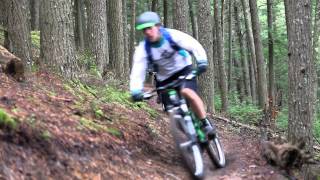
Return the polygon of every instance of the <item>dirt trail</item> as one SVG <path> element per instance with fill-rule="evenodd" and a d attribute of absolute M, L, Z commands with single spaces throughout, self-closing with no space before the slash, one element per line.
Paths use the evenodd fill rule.
<path fill-rule="evenodd" d="M 27 81 L 23 83 L 17 83 L 0 73 L 0 108 L 4 109 L 20 122 L 19 128 L 13 131 L 6 127 L 0 126 L 0 179 L 61 179 L 187 179 L 191 178 L 174 147 L 169 131 L 168 120 L 154 100 L 148 103 L 157 108 L 161 116 L 152 119 L 148 113 L 129 109 L 117 103 L 106 103 L 100 105 L 105 116 L 97 118 L 92 110 L 92 97 L 86 97 L 82 99 L 68 89 L 60 79 L 47 73 L 38 73 L 27 76 Z M 216 169 L 206 155 L 207 179 L 285 179 L 279 170 L 270 166 L 260 157 L 258 143 L 250 132 L 245 132 L 222 122 L 216 121 L 219 133 L 226 152 L 227 166 L 221 169 Z M 112 133 L 115 128 L 120 134 Z"/>

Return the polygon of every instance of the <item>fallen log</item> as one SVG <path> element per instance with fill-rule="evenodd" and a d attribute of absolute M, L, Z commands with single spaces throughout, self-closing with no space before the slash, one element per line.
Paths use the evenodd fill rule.
<path fill-rule="evenodd" d="M 219 116 L 215 115 L 212 115 L 213 118 L 218 120 L 223 121 L 229 124 L 231 124 L 235 126 L 239 126 L 239 127 L 247 129 L 252 131 L 258 134 L 260 133 L 260 129 L 258 127 L 254 126 L 252 126 L 245 124 L 232 120 Z M 285 141 L 286 139 L 284 137 L 280 136 L 274 132 L 272 132 L 274 131 L 270 129 L 266 129 L 271 133 L 272 138 L 282 139 L 280 140 Z M 319 152 L 320 152 L 320 147 L 315 145 L 313 147 L 314 151 L 315 150 Z"/>
<path fill-rule="evenodd" d="M 18 81 L 22 81 L 25 79 L 24 72 L 24 65 L 20 58 L 17 57 L 8 51 L 7 49 L 0 45 L 0 72 L 2 72 L 12 77 L 16 80 Z"/>
<path fill-rule="evenodd" d="M 267 162 L 273 165 L 279 166 L 280 168 L 289 170 L 290 169 L 296 168 L 300 169 L 301 168 L 303 164 L 313 164 L 317 163 L 313 159 L 311 153 L 308 152 L 304 150 L 305 144 L 302 140 L 301 140 L 296 143 L 289 142 L 289 143 L 276 144 L 276 143 L 269 141 L 263 141 L 262 144 L 262 155 L 266 158 Z"/>

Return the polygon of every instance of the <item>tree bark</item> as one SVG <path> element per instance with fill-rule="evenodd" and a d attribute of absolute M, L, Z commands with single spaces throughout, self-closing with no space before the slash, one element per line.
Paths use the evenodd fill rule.
<path fill-rule="evenodd" d="M 191 15 L 189 15 L 191 20 L 192 30 L 193 37 L 196 39 L 198 39 L 198 32 L 197 21 L 196 16 L 194 12 L 194 5 L 193 0 L 188 0 L 189 10 L 189 14 Z"/>
<path fill-rule="evenodd" d="M 241 0 L 241 3 L 244 14 L 245 23 L 247 39 L 248 39 L 248 47 L 251 57 L 249 62 L 250 66 L 250 77 L 251 81 L 250 86 L 252 95 L 252 99 L 253 103 L 256 103 L 257 101 L 257 87 L 256 83 L 257 77 L 257 72 L 256 57 L 254 40 L 252 31 L 250 19 L 250 15 L 248 11 L 248 6 L 245 0 Z"/>
<path fill-rule="evenodd" d="M 135 23 L 136 17 L 135 19 L 136 15 L 136 0 L 131 0 L 131 17 L 135 17 L 133 18 L 131 18 L 131 22 L 130 35 L 130 45 L 129 58 L 130 70 L 131 72 L 133 57 L 135 45 Z"/>
<path fill-rule="evenodd" d="M 267 98 L 266 73 L 264 60 L 263 49 L 260 34 L 260 25 L 258 15 L 257 4 L 256 0 L 249 0 L 250 10 L 251 14 L 252 26 L 254 40 L 256 56 L 257 67 L 258 77 L 257 86 L 258 84 L 258 94 L 259 104 L 260 108 L 266 110 L 268 106 L 267 102 Z"/>
<path fill-rule="evenodd" d="M 25 79 L 24 72 L 24 66 L 20 58 L 17 57 L 11 53 L 6 49 L 2 46 L 0 44 L 0 72 L 2 71 L 6 74 L 13 77 L 14 79 L 18 81 L 22 81 Z"/>
<path fill-rule="evenodd" d="M 173 18 L 173 24 L 175 29 L 191 34 L 189 32 L 188 25 L 189 21 L 188 10 L 188 1 L 186 0 L 174 0 L 174 9 L 173 14 L 175 18 Z"/>
<path fill-rule="evenodd" d="M 269 85 L 268 90 L 268 95 L 269 111 L 269 115 L 271 119 L 270 124 L 272 128 L 275 128 L 275 122 L 272 115 L 272 111 L 274 110 L 274 87 L 275 89 L 274 82 L 274 63 L 273 58 L 274 54 L 273 43 L 274 43 L 273 36 L 273 0 L 267 0 L 268 28 L 268 71 L 269 69 L 268 78 Z"/>
<path fill-rule="evenodd" d="M 307 144 L 307 151 L 312 153 L 313 139 L 313 123 L 315 119 L 316 87 L 316 78 L 315 63 L 313 58 L 312 43 L 312 29 L 311 6 L 312 8 L 311 0 L 294 0 L 286 3 L 286 16 L 288 21 L 289 27 L 287 27 L 288 37 L 288 47 L 289 69 L 288 73 L 289 79 L 289 96 L 288 100 L 289 106 L 288 131 L 288 140 L 294 142 L 301 140 Z M 304 179 L 312 179 L 311 174 L 307 167 L 304 171 L 305 175 Z"/>
<path fill-rule="evenodd" d="M 85 48 L 85 41 L 84 36 L 86 31 L 86 26 L 84 14 L 85 10 L 84 5 L 84 0 L 75 0 L 74 3 L 75 21 L 75 40 L 76 46 L 78 50 L 83 51 Z"/>
<path fill-rule="evenodd" d="M 39 30 L 39 15 L 40 5 L 40 1 L 38 0 L 30 0 L 30 6 L 31 22 L 31 30 Z"/>
<path fill-rule="evenodd" d="M 235 77 L 236 81 L 236 88 L 238 92 L 239 96 L 240 103 L 241 102 L 245 101 L 244 100 L 245 94 L 244 89 L 243 76 L 241 75 L 241 71 L 240 62 L 239 64 L 238 59 L 234 58 L 234 64 L 236 71 L 235 69 L 236 73 L 234 73 L 239 75 Z"/>
<path fill-rule="evenodd" d="M 245 43 L 243 37 L 243 33 L 242 35 L 240 21 L 238 7 L 236 3 L 234 7 L 235 21 L 235 28 L 237 33 L 238 41 L 240 47 L 239 49 L 240 53 L 240 57 L 242 66 L 242 73 L 243 81 L 245 89 L 245 94 L 250 97 L 251 95 L 250 82 L 249 67 L 247 57 L 244 52 L 245 47 Z"/>
<path fill-rule="evenodd" d="M 9 47 L 9 51 L 16 55 L 17 57 L 21 58 L 22 61 L 29 71 L 30 70 L 31 70 L 32 61 L 31 46 L 31 39 L 29 25 L 28 12 L 29 8 L 27 0 L 7 0 L 6 3 L 7 3 L 8 17 L 7 15 L 8 21 L 7 19 L 8 25 L 8 33 Z"/>
<path fill-rule="evenodd" d="M 130 67 L 129 64 L 129 42 L 128 31 L 127 14 L 127 0 L 122 0 L 122 8 L 123 26 L 123 37 L 124 55 L 124 77 L 128 77 L 130 72 L 128 71 Z"/>
<path fill-rule="evenodd" d="M 311 31 L 311 0 L 296 0 L 293 3 L 291 1 L 286 9 L 286 15 L 289 21 L 288 36 L 289 77 L 289 117 L 288 136 L 290 141 L 296 142 L 299 138 L 303 138 L 309 147 L 313 144 L 312 131 L 314 116 L 315 101 L 314 97 L 315 89 L 315 65 L 312 56 L 312 49 L 311 42 L 312 38 Z"/>
<path fill-rule="evenodd" d="M 216 32 L 216 36 L 217 42 L 216 46 L 217 48 L 217 52 L 219 76 L 219 83 L 221 94 L 221 98 L 222 104 L 221 111 L 223 112 L 227 112 L 228 110 L 228 101 L 227 94 L 228 90 L 226 76 L 224 61 L 224 49 L 223 40 L 222 35 L 223 37 L 222 28 L 223 25 L 222 25 L 218 4 L 219 6 L 218 0 L 214 0 L 214 13 Z"/>
<path fill-rule="evenodd" d="M 198 17 L 199 37 L 199 41 L 203 46 L 205 49 L 207 53 L 208 60 L 209 66 L 207 72 L 203 75 L 199 77 L 200 94 L 203 99 L 205 104 L 206 104 L 207 112 L 212 113 L 216 112 L 215 111 L 213 98 L 214 96 L 214 82 L 211 81 L 214 79 L 214 73 L 213 52 L 213 45 L 212 40 L 213 38 L 212 27 L 211 23 L 213 22 L 212 19 L 211 11 L 210 6 L 211 8 L 210 0 L 199 0 L 198 3 Z"/>
<path fill-rule="evenodd" d="M 106 66 L 108 57 L 107 46 L 107 37 L 106 16 L 106 1 L 94 0 L 85 0 L 86 4 L 88 16 L 88 44 L 89 50 L 93 56 L 95 60 L 95 64 L 97 68 L 97 69 L 101 74 L 103 73 Z"/>
<path fill-rule="evenodd" d="M 317 68 L 317 78 L 316 78 L 317 80 L 318 78 L 316 87 L 317 86 L 320 84 L 320 68 L 319 64 L 320 60 L 320 48 L 319 41 L 320 23 L 320 4 L 319 0 L 316 1 L 315 12 L 314 26 L 313 37 L 313 55 L 315 62 L 319 62 L 315 64 L 317 64 L 316 70 Z"/>
<path fill-rule="evenodd" d="M 232 0 L 228 0 L 228 79 L 228 90 L 229 92 L 231 88 L 232 76 L 232 67 L 233 69 L 232 58 L 232 26 L 233 23 L 232 18 L 233 20 L 232 15 L 233 4 Z"/>
<path fill-rule="evenodd" d="M 156 12 L 157 12 L 158 6 L 158 0 L 152 0 L 152 6 L 151 4 L 152 8 L 151 6 L 151 11 Z"/>
<path fill-rule="evenodd" d="M 168 0 L 163 0 L 163 17 L 164 15 L 163 25 L 166 27 L 170 27 L 167 25 L 169 25 L 168 21 L 169 13 L 168 4 Z"/>
<path fill-rule="evenodd" d="M 116 78 L 120 79 L 124 77 L 124 50 L 123 43 L 124 45 L 123 38 L 123 32 L 122 5 L 122 1 L 114 0 L 110 0 L 108 6 L 108 16 L 109 24 L 110 26 L 108 28 L 110 36 L 109 41 L 110 39 L 110 69 L 114 70 L 114 72 L 116 76 Z"/>
<path fill-rule="evenodd" d="M 6 24 L 7 18 L 6 11 L 5 0 L 0 0 L 0 5 L 1 3 L 0 10 L 0 24 L 1 26 L 5 26 L 6 27 L 7 22 Z"/>
<path fill-rule="evenodd" d="M 42 2 L 40 8 L 40 27 L 41 37 L 40 41 L 41 45 L 41 59 L 51 68 L 59 72 L 66 78 L 72 78 L 76 77 L 79 70 L 78 64 L 75 57 L 75 52 L 74 50 L 75 46 L 73 37 L 73 33 L 72 12 L 72 4 L 71 0 L 47 0 Z"/>

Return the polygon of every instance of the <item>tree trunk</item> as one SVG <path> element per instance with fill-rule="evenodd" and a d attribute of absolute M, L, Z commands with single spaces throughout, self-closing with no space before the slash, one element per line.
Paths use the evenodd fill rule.
<path fill-rule="evenodd" d="M 25 79 L 24 72 L 24 66 L 21 60 L 22 59 L 20 59 L 12 54 L 6 49 L 2 46 L 0 44 L 0 72 L 2 71 L 6 74 L 13 77 L 14 79 L 18 81 L 22 81 Z"/>
<path fill-rule="evenodd" d="M 293 0 L 286 4 L 286 16 L 288 21 L 287 24 L 291 24 L 287 27 L 288 37 L 288 47 L 289 69 L 288 73 L 289 79 L 289 96 L 288 100 L 289 106 L 288 133 L 288 140 L 294 142 L 301 140 L 307 144 L 306 150 L 312 153 L 313 149 L 313 123 L 315 119 L 316 87 L 316 80 L 315 63 L 312 54 L 312 34 L 311 6 L 312 8 L 311 0 Z M 305 176 L 304 179 L 312 179 L 311 174 L 307 169 L 304 169 Z"/>
<path fill-rule="evenodd" d="M 228 110 L 228 103 L 227 92 L 228 92 L 226 76 L 224 61 L 224 49 L 223 40 L 222 35 L 223 37 L 222 28 L 222 22 L 220 22 L 221 19 L 218 4 L 218 0 L 214 0 L 214 14 L 215 20 L 216 34 L 217 42 L 216 46 L 217 48 L 217 52 L 219 76 L 219 80 L 221 95 L 222 106 L 221 111 L 223 112 L 227 112 Z"/>
<path fill-rule="evenodd" d="M 83 51 L 85 48 L 85 42 L 84 38 L 86 26 L 85 27 L 85 22 L 84 11 L 85 13 L 84 4 L 84 0 L 75 0 L 74 4 L 75 22 L 75 40 L 76 46 L 78 50 Z"/>
<path fill-rule="evenodd" d="M 258 77 L 257 86 L 258 84 L 258 94 L 259 104 L 260 108 L 266 110 L 268 105 L 267 102 L 267 98 L 266 73 L 264 60 L 263 49 L 261 40 L 260 35 L 260 25 L 258 15 L 257 4 L 256 0 L 249 0 L 251 17 L 252 22 L 252 27 L 254 40 L 256 56 L 257 67 Z"/>
<path fill-rule="evenodd" d="M 133 55 L 135 47 L 135 23 L 136 17 L 135 19 L 136 15 L 136 0 L 131 0 L 131 20 L 130 37 L 130 47 L 129 56 L 130 72 L 131 72 L 133 57 Z"/>
<path fill-rule="evenodd" d="M 197 21 L 196 16 L 194 10 L 194 5 L 193 0 L 188 0 L 189 10 L 191 22 L 192 28 L 192 33 L 194 38 L 197 39 L 198 39 L 198 32 Z"/>
<path fill-rule="evenodd" d="M 249 70 L 250 86 L 252 101 L 255 105 L 257 101 L 257 95 L 256 93 L 257 91 L 256 86 L 257 88 L 256 81 L 256 73 L 255 75 L 256 69 L 254 65 L 254 62 L 248 58 L 248 66 Z M 248 43 L 247 44 L 246 42 L 247 46 L 249 46 Z"/>
<path fill-rule="evenodd" d="M 228 79 L 228 90 L 229 92 L 231 88 L 232 76 L 232 70 L 233 66 L 232 61 L 232 33 L 233 35 L 232 30 L 232 14 L 233 4 L 232 0 L 228 0 Z"/>
<path fill-rule="evenodd" d="M 39 30 L 39 16 L 40 4 L 40 0 L 30 0 L 30 6 L 31 22 L 31 30 Z"/>
<path fill-rule="evenodd" d="M 317 68 L 317 78 L 318 76 L 317 87 L 320 83 L 320 68 L 319 64 L 320 60 L 320 52 L 319 54 L 320 48 L 319 41 L 320 23 L 320 4 L 319 0 L 316 1 L 315 14 L 314 24 L 313 39 L 313 55 L 315 62 L 319 62 L 315 64 L 317 64 L 316 70 Z"/>
<path fill-rule="evenodd" d="M 199 38 L 199 42 L 202 44 L 206 51 L 208 59 L 209 66 L 207 72 L 203 75 L 199 77 L 200 94 L 203 99 L 209 113 L 214 113 L 215 111 L 213 98 L 214 96 L 214 82 L 211 81 L 214 79 L 214 73 L 213 52 L 213 46 L 212 41 L 213 37 L 212 28 L 211 22 L 212 24 L 212 16 L 210 10 L 211 12 L 210 6 L 211 8 L 210 0 L 199 0 L 198 3 L 198 16 Z"/>
<path fill-rule="evenodd" d="M 107 47 L 107 38 L 106 17 L 106 1 L 94 0 L 85 0 L 86 4 L 88 16 L 88 44 L 89 50 L 93 56 L 95 60 L 95 64 L 97 68 L 101 75 L 103 73 L 107 63 L 108 54 L 106 50 L 107 50 L 106 45 Z"/>
<path fill-rule="evenodd" d="M 168 20 L 169 16 L 168 1 L 169 0 L 163 0 L 163 18 L 164 16 L 163 24 L 165 27 L 169 27 L 168 24 L 169 26 Z"/>
<path fill-rule="evenodd" d="M 7 22 L 6 24 L 7 19 L 5 1 L 7 0 L 0 0 L 0 5 L 1 3 L 0 10 L 0 25 L 2 26 L 6 26 Z"/>
<path fill-rule="evenodd" d="M 72 13 L 72 0 L 47 0 L 42 2 L 40 8 L 40 18 L 41 54 L 41 59 L 46 62 L 46 64 L 53 69 L 60 72 L 63 76 L 67 78 L 71 78 L 76 77 L 79 70 L 78 64 L 75 57 L 74 46 L 73 32 Z"/>
<path fill-rule="evenodd" d="M 129 69 L 129 46 L 128 48 L 129 44 L 128 30 L 127 15 L 127 0 L 122 0 L 122 7 L 123 25 L 123 35 L 124 57 L 124 77 L 128 77 L 130 72 L 128 71 Z"/>
<path fill-rule="evenodd" d="M 7 4 L 8 14 L 7 19 L 8 17 L 8 32 L 9 48 L 10 46 L 9 51 L 11 52 L 21 59 L 28 70 L 31 70 L 32 61 L 31 46 L 31 39 L 29 25 L 28 12 L 29 8 L 27 0 L 6 0 Z"/>
<path fill-rule="evenodd" d="M 152 0 L 152 4 L 151 11 L 156 12 L 157 12 L 158 6 L 158 0 Z"/>
<path fill-rule="evenodd" d="M 251 61 L 249 61 L 250 65 L 251 69 L 250 67 L 251 73 L 250 72 L 251 84 L 250 88 L 251 86 L 252 99 L 253 103 L 256 103 L 257 101 L 257 87 L 256 83 L 257 77 L 257 72 L 256 57 L 254 41 L 251 25 L 250 20 L 250 15 L 248 11 L 248 6 L 245 0 L 241 0 L 241 2 L 244 14 L 245 23 L 247 39 L 248 39 L 248 45 L 251 57 Z"/>
<path fill-rule="evenodd" d="M 312 147 L 312 128 L 314 117 L 315 89 L 314 90 L 315 76 L 315 65 L 312 57 L 311 34 L 311 0 L 296 0 L 292 3 L 291 1 L 286 10 L 286 15 L 289 21 L 288 36 L 289 75 L 289 121 L 288 132 L 289 140 L 296 142 L 299 138 L 303 138 L 311 151 Z M 301 23 L 294 23 L 299 22 Z"/>
<path fill-rule="evenodd" d="M 250 97 L 251 95 L 250 81 L 249 68 L 247 57 L 244 52 L 245 46 L 245 44 L 241 30 L 240 20 L 239 15 L 238 7 L 236 3 L 234 7 L 235 21 L 235 26 L 239 43 L 240 48 L 239 49 L 240 53 L 240 57 L 242 66 L 242 74 L 245 90 L 245 94 Z"/>
<path fill-rule="evenodd" d="M 114 72 L 116 76 L 116 78 L 120 79 L 124 77 L 124 50 L 123 43 L 124 45 L 123 38 L 123 32 L 122 5 L 122 1 L 114 0 L 110 0 L 108 6 L 108 16 L 109 24 L 110 26 L 108 28 L 110 36 L 109 41 L 110 39 L 110 65 L 111 65 L 110 69 L 114 70 Z"/>
<path fill-rule="evenodd" d="M 241 69 L 240 64 L 236 58 L 234 58 L 234 64 L 236 71 L 235 69 L 236 73 L 234 74 L 239 75 L 235 77 L 236 81 L 236 88 L 238 92 L 239 96 L 240 103 L 241 102 L 245 101 L 244 100 L 245 95 L 244 90 L 243 76 L 241 74 Z"/>
<path fill-rule="evenodd" d="M 273 50 L 273 41 L 274 43 L 273 36 L 273 6 L 273 0 L 267 0 L 267 4 L 268 24 L 268 60 L 269 58 L 268 66 L 269 70 L 268 77 L 269 84 L 268 91 L 269 113 L 271 120 L 270 124 L 272 128 L 275 128 L 275 123 L 272 111 L 274 110 L 274 70 L 273 55 L 274 57 Z"/>
<path fill-rule="evenodd" d="M 189 21 L 188 12 L 188 1 L 186 0 L 174 0 L 175 5 L 174 3 L 175 10 L 173 12 L 173 16 L 176 18 L 173 18 L 173 24 L 175 29 L 191 34 L 189 32 L 188 25 Z"/>

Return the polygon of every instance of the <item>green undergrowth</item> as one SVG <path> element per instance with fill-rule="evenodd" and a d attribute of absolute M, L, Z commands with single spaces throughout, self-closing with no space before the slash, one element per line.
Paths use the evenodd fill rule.
<path fill-rule="evenodd" d="M 31 38 L 32 44 L 35 48 L 40 49 L 40 31 L 31 31 Z"/>
<path fill-rule="evenodd" d="M 103 104 L 114 103 L 125 107 L 129 109 L 145 111 L 152 117 L 154 118 L 158 116 L 157 111 L 148 106 L 148 104 L 144 102 L 137 102 L 135 103 L 130 100 L 130 95 L 127 91 L 123 90 L 110 86 L 100 86 L 102 87 L 91 86 L 84 84 L 79 81 L 71 81 L 65 84 L 64 83 L 64 88 L 75 96 L 78 97 L 78 101 L 75 102 L 77 109 L 84 112 L 86 111 L 88 107 L 84 106 L 85 103 L 89 103 L 90 108 L 95 118 L 103 120 L 108 120 L 112 121 L 114 119 L 111 117 L 107 117 L 106 111 L 105 113 L 102 108 Z M 81 127 L 85 127 L 93 131 L 104 131 L 117 136 L 121 134 L 118 130 L 108 128 L 105 126 L 97 123 L 98 121 L 86 119 L 87 118 L 82 117 L 80 121 Z"/>
<path fill-rule="evenodd" d="M 95 132 L 102 131 L 113 135 L 119 137 L 121 136 L 121 132 L 117 129 L 113 128 L 109 128 L 103 125 L 101 125 L 96 122 L 92 120 L 87 119 L 83 117 L 79 120 L 81 126 L 80 129 L 83 127 L 90 129 L 90 130 Z"/>
<path fill-rule="evenodd" d="M 257 124 L 260 120 L 262 117 L 263 113 L 261 109 L 260 109 L 256 106 L 250 103 L 242 102 L 241 103 L 237 96 L 233 93 L 232 92 L 229 98 L 229 106 L 228 115 L 231 116 L 232 119 L 236 119 L 238 121 L 242 123 L 249 124 Z M 214 101 L 216 110 L 219 111 L 221 110 L 221 100 L 219 95 L 215 95 L 215 97 Z"/>
<path fill-rule="evenodd" d="M 288 108 L 283 108 L 278 114 L 275 121 L 276 125 L 277 128 L 282 131 L 286 131 L 286 130 L 288 126 Z"/>
<path fill-rule="evenodd" d="M 232 119 L 235 119 L 240 122 L 247 124 L 258 124 L 263 115 L 263 111 L 256 106 L 250 103 L 241 103 L 236 95 L 230 95 L 229 102 L 229 108 L 228 115 L 230 115 Z M 283 107 L 279 112 L 277 116 L 275 121 L 277 130 L 279 130 L 283 132 L 286 132 L 288 127 L 288 109 L 287 107 Z M 316 138 L 320 141 L 320 113 L 318 112 L 315 119 L 313 126 L 313 133 Z M 216 110 L 219 111 L 221 110 L 221 101 L 219 95 L 216 95 L 214 100 Z M 319 101 L 316 110 L 320 109 L 320 106 Z"/>
<path fill-rule="evenodd" d="M 79 63 L 83 68 L 87 70 L 88 73 L 99 78 L 102 78 L 102 72 L 99 71 L 97 66 L 95 62 L 96 62 L 94 56 L 90 51 L 86 50 L 78 54 L 78 58 Z"/>
<path fill-rule="evenodd" d="M 158 115 L 157 111 L 150 107 L 149 106 L 147 103 L 143 102 L 132 102 L 130 98 L 130 94 L 126 91 L 120 90 L 110 86 L 106 86 L 108 87 L 103 88 L 103 94 L 102 101 L 106 103 L 110 102 L 117 103 L 123 105 L 128 108 L 145 111 L 152 117 L 157 117 Z"/>
<path fill-rule="evenodd" d="M 45 131 L 42 131 L 41 135 L 40 135 L 43 140 L 48 141 L 52 138 L 52 134 L 47 130 L 43 130 Z"/>
<path fill-rule="evenodd" d="M 231 116 L 232 117 L 238 120 L 243 123 L 250 124 L 258 124 L 258 123 L 262 117 L 262 110 L 255 106 L 251 104 L 237 104 L 239 105 L 234 105 L 230 107 L 229 113 Z"/>
<path fill-rule="evenodd" d="M 6 111 L 0 108 L 0 127 L 7 127 L 12 129 L 16 129 L 18 124 L 15 119 L 10 116 Z"/>

